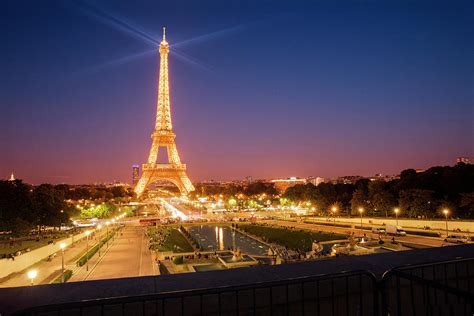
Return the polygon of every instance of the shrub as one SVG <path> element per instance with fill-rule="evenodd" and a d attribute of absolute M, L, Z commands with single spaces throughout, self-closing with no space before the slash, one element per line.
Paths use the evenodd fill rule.
<path fill-rule="evenodd" d="M 440 237 L 440 234 L 438 232 L 426 231 L 417 231 L 405 230 L 406 233 L 409 234 L 425 236 L 434 237 Z"/>
<path fill-rule="evenodd" d="M 173 259 L 173 263 L 177 265 L 179 264 L 183 264 L 184 260 L 183 261 L 183 256 L 178 256 Z"/>
<path fill-rule="evenodd" d="M 79 266 L 83 266 L 87 261 L 91 259 L 94 254 L 109 240 L 115 235 L 116 231 L 117 230 L 113 230 L 113 231 L 109 233 L 109 235 L 102 239 L 99 243 L 94 246 L 75 263 Z"/>
<path fill-rule="evenodd" d="M 73 273 L 72 270 L 65 270 L 64 275 L 64 282 L 66 282 L 71 278 Z M 60 275 L 60 276 L 56 278 L 53 282 L 54 283 L 62 283 L 62 275 Z"/>

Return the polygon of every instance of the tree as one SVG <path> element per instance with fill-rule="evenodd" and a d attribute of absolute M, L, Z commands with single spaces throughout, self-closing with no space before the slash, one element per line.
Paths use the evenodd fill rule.
<path fill-rule="evenodd" d="M 411 189 L 399 192 L 399 202 L 401 210 L 411 218 L 412 217 L 422 216 L 429 217 L 433 214 L 433 207 L 432 203 L 433 191 L 429 190 L 415 189 Z"/>
<path fill-rule="evenodd" d="M 351 201 L 351 215 L 355 215 L 359 214 L 359 208 L 363 208 L 365 211 L 369 210 L 368 198 L 367 194 L 365 190 L 361 188 L 354 190 Z"/>
<path fill-rule="evenodd" d="M 371 207 L 376 213 L 380 212 L 387 217 L 389 213 L 396 204 L 395 198 L 391 192 L 389 191 L 387 183 L 383 181 L 377 180 L 378 181 L 373 181 L 369 183 L 368 190 L 368 194 L 371 206 Z"/>

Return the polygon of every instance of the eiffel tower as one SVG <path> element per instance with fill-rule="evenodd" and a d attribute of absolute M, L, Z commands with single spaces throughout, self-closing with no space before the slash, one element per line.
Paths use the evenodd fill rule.
<path fill-rule="evenodd" d="M 158 94 L 157 111 L 155 129 L 151 136 L 152 140 L 152 144 L 148 158 L 148 162 L 142 165 L 142 173 L 138 182 L 135 188 L 135 192 L 139 198 L 149 185 L 159 180 L 166 180 L 175 184 L 179 189 L 182 194 L 187 194 L 195 189 L 186 173 L 186 165 L 181 163 L 175 141 L 175 135 L 172 129 L 168 74 L 168 63 L 169 45 L 166 39 L 165 27 L 163 29 L 163 38 L 160 44 L 159 50 L 160 54 L 160 66 L 158 90 Z M 157 163 L 159 147 L 167 149 L 168 163 Z"/>

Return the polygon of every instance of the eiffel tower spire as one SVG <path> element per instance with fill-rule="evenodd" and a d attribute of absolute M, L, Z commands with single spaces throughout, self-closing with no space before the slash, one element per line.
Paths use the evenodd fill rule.
<path fill-rule="evenodd" d="M 160 56 L 160 69 L 159 73 L 158 96 L 157 107 L 156 126 L 155 130 L 159 131 L 163 130 L 170 131 L 172 130 L 171 114 L 170 107 L 169 83 L 168 72 L 168 63 L 169 45 L 166 41 L 166 30 L 163 26 L 163 38 L 160 44 L 159 50 Z"/>
<path fill-rule="evenodd" d="M 142 174 L 135 188 L 136 196 L 140 196 L 149 185 L 158 180 L 166 180 L 175 184 L 183 195 L 195 190 L 186 173 L 186 165 L 181 163 L 175 141 L 175 135 L 172 129 L 169 88 L 168 67 L 169 44 L 166 40 L 166 29 L 163 27 L 163 38 L 159 46 L 160 60 L 158 91 L 157 112 L 154 132 L 151 136 L 152 140 L 152 144 L 148 158 L 148 162 L 142 165 Z M 168 163 L 157 163 L 159 149 L 164 147 L 167 149 Z"/>

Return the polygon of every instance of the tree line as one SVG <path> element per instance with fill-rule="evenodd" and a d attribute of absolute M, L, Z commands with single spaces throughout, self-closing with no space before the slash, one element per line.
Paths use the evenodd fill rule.
<path fill-rule="evenodd" d="M 30 231 L 35 228 L 48 227 L 60 227 L 61 224 L 68 225 L 71 217 L 79 216 L 80 210 L 72 203 L 67 203 L 67 200 L 94 199 L 101 199 L 101 200 L 126 198 L 134 195 L 130 189 L 122 187 L 101 188 L 89 187 L 78 187 L 61 184 L 62 185 L 43 184 L 35 186 L 24 183 L 20 180 L 12 181 L 0 181 L 0 232 L 12 232 L 15 236 Z"/>
<path fill-rule="evenodd" d="M 379 180 L 373 181 L 362 179 L 353 184 L 341 184 L 323 183 L 317 186 L 310 184 L 298 185 L 288 188 L 283 196 L 294 202 L 310 201 L 320 213 L 330 213 L 333 207 L 343 213 L 359 214 L 359 208 L 363 208 L 365 214 L 371 216 L 394 216 L 394 209 L 399 207 L 401 216 L 412 218 L 416 217 L 429 218 L 444 216 L 441 210 L 446 209 L 450 211 L 451 216 L 462 218 L 474 218 L 474 165 L 461 163 L 454 166 L 433 167 L 423 172 L 417 172 L 413 169 L 408 169 L 401 172 L 400 178 L 386 182 Z"/>

